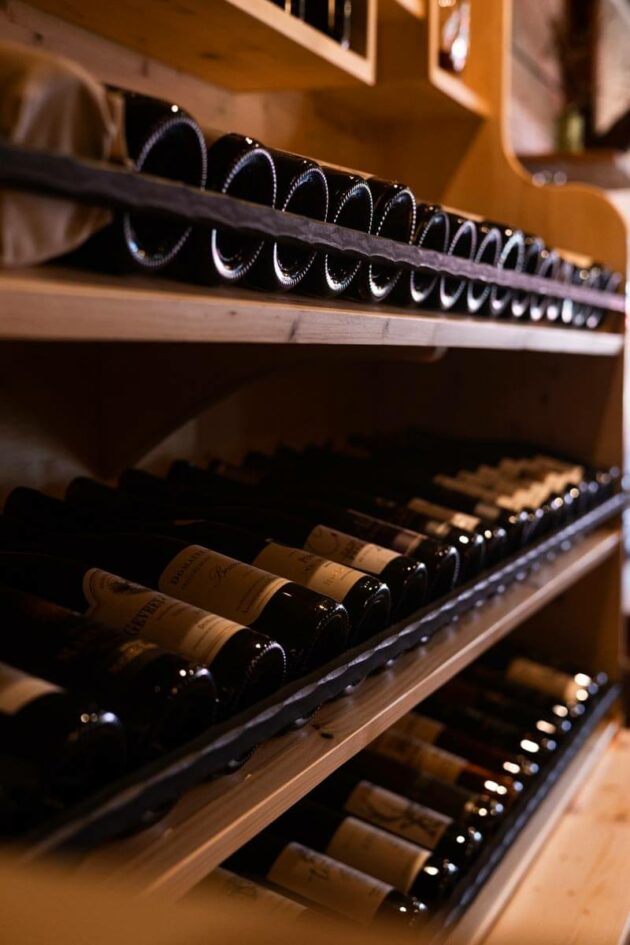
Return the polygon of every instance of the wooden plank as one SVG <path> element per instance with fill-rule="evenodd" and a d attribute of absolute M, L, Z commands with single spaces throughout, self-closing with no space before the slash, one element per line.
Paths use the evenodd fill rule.
<path fill-rule="evenodd" d="M 546 887 L 549 900 L 545 909 L 538 897 L 529 900 L 527 911 L 520 913 L 521 924 L 513 925 L 517 936 L 506 938 L 494 930 L 484 937 L 497 915 L 505 905 L 509 914 L 512 902 L 520 900 L 520 889 L 514 896 L 514 891 L 522 879 L 527 886 L 537 870 L 537 864 L 531 865 L 542 849 L 542 857 L 555 850 L 557 833 L 553 833 L 572 797 L 582 784 L 586 783 L 601 762 L 609 745 L 619 728 L 619 722 L 612 720 L 602 724 L 590 738 L 561 777 L 508 851 L 499 868 L 490 878 L 458 924 L 444 941 L 443 945 L 525 945 L 537 940 L 547 945 L 578 945 L 569 935 L 557 937 L 550 933 L 551 914 L 555 914 L 560 924 L 566 923 L 567 911 L 554 905 L 555 886 L 553 882 Z M 598 942 L 614 945 L 607 938 L 597 936 L 579 940 L 587 945 Z M 573 872 L 573 859 L 564 865 L 564 873 L 570 876 Z M 577 851 L 583 839 L 573 836 L 573 849 Z M 593 898 L 592 889 L 586 898 L 590 904 Z M 496 928 L 501 928 L 502 915 Z"/>
<path fill-rule="evenodd" d="M 204 80 L 238 91 L 319 88 L 355 82 L 374 83 L 374 63 L 359 52 L 342 48 L 337 42 L 266 0 L 188 0 L 184 3 L 151 3 L 145 0 L 113 0 L 109 4 L 97 3 L 85 4 L 77 0 L 37 0 L 33 5 L 91 31 Z M 361 51 L 368 43 L 367 37 L 356 37 L 356 46 Z M 373 0 L 363 0 L 367 7 Z"/>
<path fill-rule="evenodd" d="M 121 341 L 130 340 L 208 342 L 447 347 L 576 353 L 614 356 L 623 349 L 623 335 L 605 332 L 592 332 L 435 314 L 384 306 L 369 309 L 345 300 L 332 303 L 287 296 L 277 297 L 242 291 L 210 290 L 202 287 L 140 277 L 119 277 L 115 279 L 51 268 L 26 271 L 6 271 L 0 274 L 0 339 Z"/>
<path fill-rule="evenodd" d="M 628 863 L 630 859 L 630 824 L 628 820 L 627 792 L 630 769 L 630 737 L 626 729 L 610 746 L 601 763 L 584 779 L 580 768 L 579 776 L 583 785 L 581 793 L 565 815 L 491 931 L 483 941 L 485 945 L 520 945 L 537 939 L 551 945 L 592 945 L 598 943 L 617 945 L 626 942 L 630 926 L 630 903 L 628 897 Z M 598 805 L 591 811 L 590 799 Z M 625 794 L 625 803 L 617 806 Z"/>
<path fill-rule="evenodd" d="M 392 669 L 365 680 L 353 694 L 322 708 L 306 727 L 266 743 L 237 774 L 202 785 L 185 795 L 165 819 L 142 834 L 114 844 L 88 858 L 84 867 L 110 873 L 135 888 L 173 898 L 181 896 L 208 872 L 413 707 L 525 619 L 578 580 L 617 548 L 620 532 L 603 528 L 485 605 L 440 634 L 428 646 L 401 657 Z"/>

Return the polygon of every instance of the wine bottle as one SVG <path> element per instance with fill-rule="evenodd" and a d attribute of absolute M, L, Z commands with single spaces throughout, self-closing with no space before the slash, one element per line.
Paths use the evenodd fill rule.
<path fill-rule="evenodd" d="M 445 253 L 449 245 L 450 225 L 448 216 L 440 207 L 433 205 L 419 204 L 417 208 L 416 227 L 413 244 L 424 249 Z M 404 274 L 395 290 L 395 299 L 404 305 L 409 304 L 433 308 L 437 300 L 438 292 L 439 274 L 434 270 L 427 267 L 418 267 L 408 275 Z"/>
<path fill-rule="evenodd" d="M 36 772 L 40 790 L 70 802 L 114 779 L 123 772 L 126 762 L 125 736 L 121 722 L 111 710 L 78 704 L 65 689 L 47 680 L 33 676 L 7 664 L 0 662 L 0 738 L 3 756 L 3 778 L 6 769 L 10 780 L 12 766 L 25 762 Z"/>
<path fill-rule="evenodd" d="M 477 246 L 474 257 L 474 262 L 492 266 L 497 266 L 500 254 L 502 242 L 500 231 L 496 227 L 482 221 L 476 224 L 477 236 Z M 469 280 L 467 287 L 465 301 L 466 312 L 473 315 L 480 313 L 487 304 L 491 289 L 491 285 L 486 281 Z"/>
<path fill-rule="evenodd" d="M 538 275 L 545 244 L 542 239 L 530 234 L 524 234 L 524 240 L 523 273 L 530 275 Z M 531 301 L 531 294 L 527 291 L 514 289 L 510 305 L 511 317 L 521 319 L 526 318 L 529 312 Z"/>
<path fill-rule="evenodd" d="M 279 644 L 254 630 L 182 602 L 81 561 L 41 554 L 2 552 L 0 556 L 0 579 L 10 586 L 34 594 L 128 634 L 130 640 L 137 638 L 180 654 L 194 663 L 210 667 L 225 712 L 254 702 L 271 693 L 282 680 L 283 652 Z M 205 728 L 213 721 L 215 702 L 208 697 L 205 718 L 200 715 L 199 724 Z M 205 671 L 195 670 L 192 676 L 206 676 Z"/>
<path fill-rule="evenodd" d="M 457 550 L 450 545 L 408 529 L 402 529 L 374 516 L 356 510 L 351 507 L 353 500 L 359 505 L 366 504 L 373 510 L 378 510 L 378 503 L 367 500 L 359 493 L 329 488 L 327 482 L 321 489 L 321 498 L 318 502 L 317 484 L 313 483 L 312 497 L 306 500 L 285 490 L 283 481 L 282 489 L 275 493 L 271 490 L 262 489 L 258 492 L 248 489 L 247 505 L 262 505 L 271 502 L 302 514 L 316 514 L 322 523 L 382 547 L 389 548 L 423 563 L 428 571 L 430 597 L 436 597 L 449 592 L 459 578 L 460 559 Z M 212 489 L 222 490 L 221 477 L 212 477 L 185 462 L 180 461 L 173 464 L 169 473 L 169 482 L 205 490 L 205 502 L 213 502 Z M 146 475 L 137 470 L 126 470 L 121 479 L 121 485 L 137 494 L 146 485 Z M 158 480 L 158 487 L 164 497 L 173 501 L 173 493 Z M 245 493 L 237 488 L 231 490 L 231 496 L 241 496 L 237 501 L 243 502 Z M 212 509 L 206 507 L 205 515 L 212 515 Z"/>
<path fill-rule="evenodd" d="M 560 721 L 578 719 L 585 714 L 586 709 L 583 702 L 567 703 L 557 700 L 543 692 L 531 688 L 506 677 L 503 672 L 484 665 L 480 662 L 476 662 L 464 670 L 461 675 L 462 679 L 504 695 L 509 698 L 516 699 L 549 714 Z"/>
<path fill-rule="evenodd" d="M 162 648 L 96 622 L 38 597 L 0 585 L 0 607 L 5 625 L 0 635 L 0 659 L 33 675 L 45 678 L 80 695 L 84 702 L 93 697 L 98 703 L 111 707 L 125 724 L 132 757 L 155 755 L 193 738 L 213 721 L 216 702 L 216 692 L 212 678 L 205 668 L 196 667 Z"/>
<path fill-rule="evenodd" d="M 622 273 L 612 271 L 605 266 L 599 266 L 599 278 L 595 287 L 604 292 L 616 293 L 623 281 Z M 608 310 L 601 307 L 593 307 L 589 309 L 586 321 L 586 327 L 591 330 L 595 330 L 601 326 L 607 318 Z"/>
<path fill-rule="evenodd" d="M 526 510 L 513 508 L 513 504 L 492 490 L 489 490 L 475 484 L 463 482 L 455 477 L 438 474 L 431 479 L 437 501 L 449 502 L 457 509 L 477 516 L 487 521 L 505 528 L 509 535 L 512 546 L 517 548 L 525 546 L 532 538 L 535 531 L 535 522 Z"/>
<path fill-rule="evenodd" d="M 349 48 L 351 35 L 352 0 L 305 0 L 304 18 L 307 23 L 332 38 L 344 48 Z"/>
<path fill-rule="evenodd" d="M 509 720 L 511 724 L 517 726 L 523 731 L 527 728 L 531 728 L 542 735 L 559 741 L 573 729 L 569 718 L 560 719 L 550 711 L 541 709 L 497 691 L 477 685 L 459 675 L 441 687 L 439 695 L 453 705 L 463 705 L 479 710 L 487 715 Z"/>
<path fill-rule="evenodd" d="M 269 151 L 254 139 L 233 133 L 206 132 L 205 136 L 208 149 L 208 172 L 206 189 L 229 195 L 253 203 L 271 207 L 276 205 L 277 185 L 274 161 Z M 224 282 L 234 284 L 242 281 L 253 266 L 263 249 L 265 241 L 233 230 L 214 228 L 210 230 L 200 229 L 195 232 L 191 243 L 188 261 L 188 273 L 197 280 L 206 283 Z"/>
<path fill-rule="evenodd" d="M 433 723 L 448 726 L 477 740 L 487 741 L 495 748 L 500 748 L 516 755 L 522 753 L 535 759 L 541 765 L 557 748 L 557 740 L 551 736 L 528 730 L 523 731 L 510 721 L 492 716 L 475 707 L 451 703 L 447 696 L 438 692 L 431 696 L 421 704 L 420 710 L 415 710 L 423 721 L 429 720 Z"/>
<path fill-rule="evenodd" d="M 278 191 L 277 206 L 281 210 L 324 222 L 327 218 L 329 196 L 327 179 L 321 167 L 314 162 L 288 153 L 271 150 L 276 171 Z M 293 290 L 300 285 L 316 259 L 317 251 L 275 241 L 266 245 L 253 266 L 248 278 L 250 284 L 263 289 Z"/>
<path fill-rule="evenodd" d="M 477 855 L 484 840 L 483 834 L 476 828 L 458 826 L 450 817 L 370 781 L 356 777 L 342 769 L 324 781 L 310 793 L 309 798 L 337 811 L 342 811 L 433 852 L 434 856 L 448 860 L 460 868 Z"/>
<path fill-rule="evenodd" d="M 370 177 L 368 183 L 374 202 L 374 213 L 371 232 L 375 235 L 408 244 L 411 242 L 415 229 L 416 204 L 414 195 L 409 188 L 401 184 Z M 357 297 L 373 302 L 382 302 L 390 295 L 403 273 L 397 267 L 368 262 L 363 264 L 356 288 Z"/>
<path fill-rule="evenodd" d="M 478 739 L 468 731 L 443 723 L 414 711 L 395 722 L 393 728 L 408 738 L 424 742 L 450 751 L 459 753 L 485 767 L 514 777 L 520 780 L 528 780 L 537 775 L 540 769 L 540 763 L 522 750 L 512 751 Z"/>
<path fill-rule="evenodd" d="M 427 742 L 410 737 L 397 727 L 393 727 L 387 732 L 379 737 L 370 745 L 370 749 L 382 757 L 396 761 L 415 771 L 426 773 L 478 793 L 487 793 L 497 797 L 504 802 L 513 801 L 523 789 L 523 781 L 514 773 L 499 773 L 493 769 L 494 757 L 489 768 Z"/>
<path fill-rule="evenodd" d="M 393 886 L 336 860 L 330 856 L 296 842 L 290 841 L 267 831 L 253 838 L 226 861 L 224 867 L 268 880 L 277 886 L 362 925 L 385 921 L 394 923 L 398 926 L 414 927 L 424 924 L 428 916 L 428 908 L 425 904 L 396 890 Z"/>
<path fill-rule="evenodd" d="M 482 655 L 479 661 L 482 665 L 502 672 L 507 680 L 539 691 L 561 703 L 588 702 L 597 692 L 599 688 L 590 675 L 582 672 L 569 673 L 522 655 L 507 642 L 497 645 Z"/>
<path fill-rule="evenodd" d="M 400 507 L 399 512 L 390 517 L 406 521 L 409 527 L 415 523 L 420 530 L 424 522 L 449 525 L 453 532 L 448 532 L 455 540 L 450 542 L 460 551 L 460 546 L 467 547 L 464 538 L 468 538 L 468 544 L 475 549 L 480 547 L 477 536 L 483 540 L 482 546 L 484 560 L 488 565 L 497 563 L 505 557 L 509 549 L 507 530 L 501 526 L 493 526 L 479 517 L 464 513 L 418 496 L 414 496 L 406 501 L 406 505 Z M 472 567 L 481 569 L 480 565 L 473 560 Z"/>
<path fill-rule="evenodd" d="M 342 863 L 365 872 L 392 886 L 400 892 L 431 904 L 439 901 L 452 886 L 459 874 L 458 868 L 447 858 L 354 817 L 309 800 L 303 800 L 279 817 L 272 825 L 273 832 L 323 853 Z"/>
<path fill-rule="evenodd" d="M 193 889 L 198 905 L 201 905 L 201 896 L 207 892 L 228 900 L 236 907 L 240 906 L 248 911 L 253 910 L 255 917 L 259 912 L 261 920 L 276 917 L 281 922 L 301 922 L 309 919 L 312 913 L 308 906 L 285 895 L 280 891 L 220 867 L 215 869 Z"/>
<path fill-rule="evenodd" d="M 344 607 L 332 599 L 301 585 L 202 546 L 164 536 L 133 533 L 43 536 L 38 544 L 39 549 L 70 557 L 115 574 L 210 612 L 214 618 L 212 638 L 222 642 L 245 626 L 277 640 L 284 649 L 292 672 L 299 672 L 325 662 L 343 650 L 348 640 L 348 617 Z M 389 595 L 386 588 L 378 587 L 378 598 L 384 611 L 389 608 Z"/>
<path fill-rule="evenodd" d="M 491 832 L 504 816 L 508 802 L 490 794 L 474 792 L 458 785 L 415 769 L 391 757 L 384 764 L 383 757 L 368 748 L 345 764 L 344 769 L 359 779 L 365 778 L 392 791 L 448 816 L 462 828 L 469 827 L 479 829 L 485 834 Z M 438 754 L 446 754 L 437 749 Z"/>
<path fill-rule="evenodd" d="M 568 299 L 563 295 L 553 299 L 553 304 L 548 305 L 546 312 L 546 320 L 551 323 L 561 326 L 565 323 L 569 325 L 572 313 L 572 300 Z M 560 256 L 559 265 L 555 277 L 557 281 L 566 285 L 570 285 L 573 280 L 574 267 L 572 263 Z"/>
<path fill-rule="evenodd" d="M 451 237 L 447 252 L 449 256 L 458 257 L 470 260 L 474 258 L 476 250 L 477 236 L 474 222 L 469 219 L 465 219 L 449 212 L 450 232 Z M 444 274 L 440 276 L 439 291 L 439 307 L 445 311 L 451 311 L 456 307 L 467 287 L 467 279 Z"/>
<path fill-rule="evenodd" d="M 373 201 L 371 192 L 366 181 L 361 177 L 339 171 L 329 167 L 323 167 L 329 187 L 329 221 L 337 225 L 366 233 L 371 231 L 373 212 Z M 336 296 L 348 290 L 356 278 L 361 266 L 360 260 L 344 255 L 325 253 L 317 257 L 301 284 L 300 289 L 319 296 Z"/>
<path fill-rule="evenodd" d="M 497 269 L 521 272 L 523 268 L 525 251 L 525 243 L 522 231 L 494 223 L 490 223 L 500 230 L 502 238 L 502 246 L 497 265 Z M 503 317 L 511 311 L 510 307 L 513 296 L 513 291 L 509 286 L 499 285 L 493 285 L 486 306 L 486 311 L 493 318 Z"/>
<path fill-rule="evenodd" d="M 547 310 L 558 310 L 558 300 L 547 294 L 531 293 L 529 303 L 529 318 L 534 322 L 539 322 L 547 319 Z M 539 277 L 553 280 L 557 279 L 560 266 L 560 260 L 557 254 L 552 250 L 543 247 L 540 256 L 540 260 L 537 273 Z M 557 319 L 552 316 L 547 320 L 554 321 Z"/>

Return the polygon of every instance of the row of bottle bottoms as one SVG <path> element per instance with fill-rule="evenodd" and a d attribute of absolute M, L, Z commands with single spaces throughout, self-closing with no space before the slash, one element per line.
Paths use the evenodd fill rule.
<path fill-rule="evenodd" d="M 277 6 L 332 38 L 344 48 L 349 48 L 351 40 L 352 14 L 352 0 L 270 0 Z"/>
<path fill-rule="evenodd" d="M 456 888 L 480 854 L 492 843 L 495 831 L 554 762 L 557 751 L 587 716 L 607 678 L 537 661 L 507 645 L 500 645 L 417 707 L 231 857 L 195 889 L 197 897 L 207 889 L 238 902 L 241 897 L 289 920 L 305 921 L 322 912 L 365 924 L 385 920 L 408 926 L 423 925 Z"/>
<path fill-rule="evenodd" d="M 428 203 L 419 203 L 410 188 L 403 184 L 325 166 L 299 156 L 263 147 L 257 140 L 238 134 L 203 131 L 191 117 L 176 105 L 124 92 L 127 149 L 138 170 L 278 209 L 511 271 L 537 275 L 575 285 L 615 292 L 622 278 L 602 264 L 578 265 L 548 246 L 540 238 L 504 224 L 470 218 Z M 77 261 L 96 268 L 121 269 L 137 266 L 148 271 L 167 271 L 174 276 L 203 283 L 243 284 L 260 290 L 293 290 L 324 297 L 344 295 L 372 303 L 386 301 L 402 305 L 553 323 L 563 326 L 598 328 L 605 315 L 605 309 L 568 300 L 438 273 L 423 267 L 410 271 L 336 254 L 217 229 L 202 229 L 124 212 L 108 230 L 98 234 L 76 254 Z"/>
<path fill-rule="evenodd" d="M 59 750 L 40 758 L 40 749 L 59 744 L 60 738 L 21 737 L 21 724 L 32 693 L 55 691 L 57 705 L 68 701 L 61 687 L 81 706 L 81 734 L 70 737 L 74 761 L 101 740 L 112 743 L 118 715 L 126 727 L 130 766 L 169 750 L 207 729 L 217 717 L 224 718 L 277 692 L 284 680 L 299 677 L 358 645 L 479 573 L 491 563 L 605 498 L 614 487 L 615 471 L 598 471 L 542 456 L 508 460 L 521 470 L 520 488 L 498 494 L 466 478 L 436 476 L 437 490 L 450 507 L 417 497 L 403 505 L 370 492 L 369 469 L 390 495 L 397 490 L 380 470 L 376 445 L 369 460 L 312 450 L 297 455 L 286 449 L 277 458 L 252 455 L 248 466 L 206 472 L 179 461 L 167 479 L 128 469 L 117 490 L 82 477 L 70 484 L 65 502 L 22 487 L 9 495 L 0 524 L 0 607 L 14 632 L 0 636 L 0 659 L 13 668 L 6 677 L 8 717 L 18 711 L 15 735 L 3 742 L 17 759 L 14 793 L 21 793 L 24 752 L 32 753 L 38 776 L 56 782 L 51 794 L 61 796 L 92 789 L 95 775 L 113 778 L 119 769 L 113 763 L 81 765 L 81 773 L 56 770 Z M 344 466 L 349 489 L 359 466 L 365 493 L 353 495 L 359 509 L 343 505 Z M 295 471 L 306 467 L 329 503 L 306 502 L 302 497 L 310 481 Z M 27 683 L 10 675 L 19 669 L 45 682 Z M 419 476 L 408 456 L 407 466 L 397 465 L 398 475 Z M 332 480 L 342 491 L 335 502 Z M 292 497 L 289 480 L 300 487 Z M 448 444 L 440 447 L 447 463 Z"/>

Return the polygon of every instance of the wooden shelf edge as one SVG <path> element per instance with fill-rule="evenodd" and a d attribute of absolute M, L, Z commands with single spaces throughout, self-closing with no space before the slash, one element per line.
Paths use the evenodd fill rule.
<path fill-rule="evenodd" d="M 527 825 L 511 845 L 498 869 L 488 879 L 477 897 L 451 932 L 440 945 L 479 945 L 527 872 L 557 825 L 563 814 L 604 755 L 620 727 L 619 721 L 612 718 L 600 724 L 568 766 L 529 821 Z"/>
<path fill-rule="evenodd" d="M 391 669 L 366 679 L 352 694 L 323 707 L 306 727 L 275 739 L 260 748 L 253 757 L 237 774 L 204 784 L 187 793 L 163 821 L 139 835 L 91 853 L 83 867 L 115 875 L 144 893 L 157 893 L 170 899 L 182 896 L 208 872 L 412 708 L 505 635 L 567 589 L 614 552 L 620 541 L 620 530 L 608 527 L 597 531 L 475 611 L 441 632 L 427 646 L 403 655 Z"/>
<path fill-rule="evenodd" d="M 472 114 L 485 119 L 491 115 L 490 103 L 467 84 L 464 77 L 449 73 L 438 65 L 431 70 L 431 81 L 443 94 Z"/>
<path fill-rule="evenodd" d="M 0 340 L 146 341 L 345 345 L 398 347 L 477 348 L 613 356 L 623 349 L 623 335 L 610 332 L 595 332 L 498 321 L 381 306 L 368 309 L 357 303 L 338 300 L 332 302 L 213 289 L 135 276 L 112 278 L 60 269 L 46 268 L 23 271 L 17 270 L 0 272 L 0 292 L 3 302 L 0 318 Z"/>

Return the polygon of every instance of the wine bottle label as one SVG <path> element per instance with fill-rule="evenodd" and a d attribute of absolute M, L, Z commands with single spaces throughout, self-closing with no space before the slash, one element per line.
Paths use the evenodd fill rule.
<path fill-rule="evenodd" d="M 474 531 L 481 523 L 480 519 L 474 516 L 452 510 L 426 501 L 418 497 L 414 497 L 407 503 L 407 507 L 414 511 L 440 521 L 447 522 L 456 527 L 468 531 Z"/>
<path fill-rule="evenodd" d="M 431 718 L 412 712 L 401 718 L 394 723 L 394 729 L 407 737 L 432 744 L 436 741 L 445 728 L 444 724 Z"/>
<path fill-rule="evenodd" d="M 424 528 L 427 534 L 440 540 L 448 538 L 451 533 L 451 526 L 446 523 L 442 523 L 429 520 L 424 523 Z"/>
<path fill-rule="evenodd" d="M 344 807 L 347 812 L 429 850 L 434 850 L 447 829 L 453 822 L 451 818 L 368 781 L 360 781 L 346 800 Z"/>
<path fill-rule="evenodd" d="M 547 484 L 530 476 L 526 476 L 522 473 L 517 476 L 512 476 L 493 467 L 481 465 L 473 474 L 493 488 L 509 495 L 515 494 L 519 491 L 529 494 L 531 500 L 530 504 L 540 505 L 549 498 L 551 490 Z"/>
<path fill-rule="evenodd" d="M 479 489 L 483 498 L 505 508 L 520 511 L 525 507 L 532 504 L 533 499 L 528 490 L 518 489 L 512 492 L 502 490 L 497 483 L 489 483 L 481 481 L 474 473 L 467 471 L 461 471 L 458 475 L 458 482 L 472 488 Z"/>
<path fill-rule="evenodd" d="M 193 662 L 208 664 L 212 662 L 222 647 L 231 636 L 243 629 L 243 625 L 207 612 L 94 567 L 87 571 L 83 580 L 83 592 L 89 604 L 88 614 L 103 623 L 141 637 L 145 641 L 157 644 L 168 650 L 177 652 Z"/>
<path fill-rule="evenodd" d="M 566 673 L 525 658 L 516 658 L 511 661 L 506 672 L 506 678 L 511 681 L 541 691 L 562 702 L 576 702 L 578 692 L 583 688 L 573 677 Z"/>
<path fill-rule="evenodd" d="M 585 470 L 583 466 L 576 464 L 567 463 L 563 461 L 541 454 L 537 454 L 533 459 L 550 469 L 563 472 L 570 476 L 573 484 L 578 485 L 585 477 Z"/>
<path fill-rule="evenodd" d="M 276 915 L 282 918 L 291 919 L 296 919 L 308 911 L 306 906 L 261 885 L 222 868 L 216 868 L 207 878 L 203 884 L 216 892 L 237 902 L 241 900 L 244 908 L 249 909 L 253 902 L 255 906 L 259 904 L 267 911 L 268 915 Z"/>
<path fill-rule="evenodd" d="M 122 672 L 138 658 L 143 656 L 152 651 L 158 651 L 159 647 L 152 643 L 145 642 L 142 640 L 131 639 L 121 645 L 117 646 L 110 659 L 107 663 L 107 667 L 110 672 L 114 674 Z"/>
<path fill-rule="evenodd" d="M 431 851 L 404 840 L 352 817 L 347 817 L 335 832 L 326 848 L 326 853 L 331 857 L 378 878 L 405 893 L 409 892 L 419 872 L 431 855 Z"/>
<path fill-rule="evenodd" d="M 392 890 L 392 886 L 325 855 L 296 843 L 290 843 L 283 849 L 266 876 L 270 881 L 307 899 L 362 924 L 369 924 L 379 907 Z"/>
<path fill-rule="evenodd" d="M 341 602 L 356 583 L 366 577 L 361 572 L 302 550 L 270 542 L 254 559 L 255 566 L 288 579 Z"/>
<path fill-rule="evenodd" d="M 305 550 L 343 565 L 373 574 L 380 575 L 387 565 L 399 556 L 397 552 L 359 539 L 323 525 L 317 525 L 309 534 L 304 544 Z"/>
<path fill-rule="evenodd" d="M 351 508 L 348 512 L 363 537 L 369 538 L 377 544 L 393 549 L 397 553 L 411 555 L 422 542 L 426 540 L 424 536 L 413 530 L 401 527 L 364 514 Z"/>
<path fill-rule="evenodd" d="M 160 576 L 159 589 L 164 593 L 188 602 L 208 611 L 216 613 L 245 625 L 249 625 L 255 621 L 272 598 L 288 581 L 281 577 L 276 577 L 249 565 L 197 545 L 191 545 L 177 554 Z"/>
<path fill-rule="evenodd" d="M 474 508 L 474 512 L 482 519 L 490 521 L 496 521 L 500 516 L 500 511 L 498 508 L 483 502 L 478 502 Z"/>
<path fill-rule="evenodd" d="M 455 783 L 461 773 L 467 766 L 467 760 L 429 744 L 410 739 L 393 731 L 389 731 L 377 739 L 374 743 L 374 748 L 378 753 L 397 761 L 415 770 L 451 783 Z"/>
<path fill-rule="evenodd" d="M 52 693 L 63 693 L 61 688 L 45 680 L 32 676 L 4 663 L 0 663 L 0 712 L 11 715 L 16 713 L 26 705 L 42 696 Z"/>

